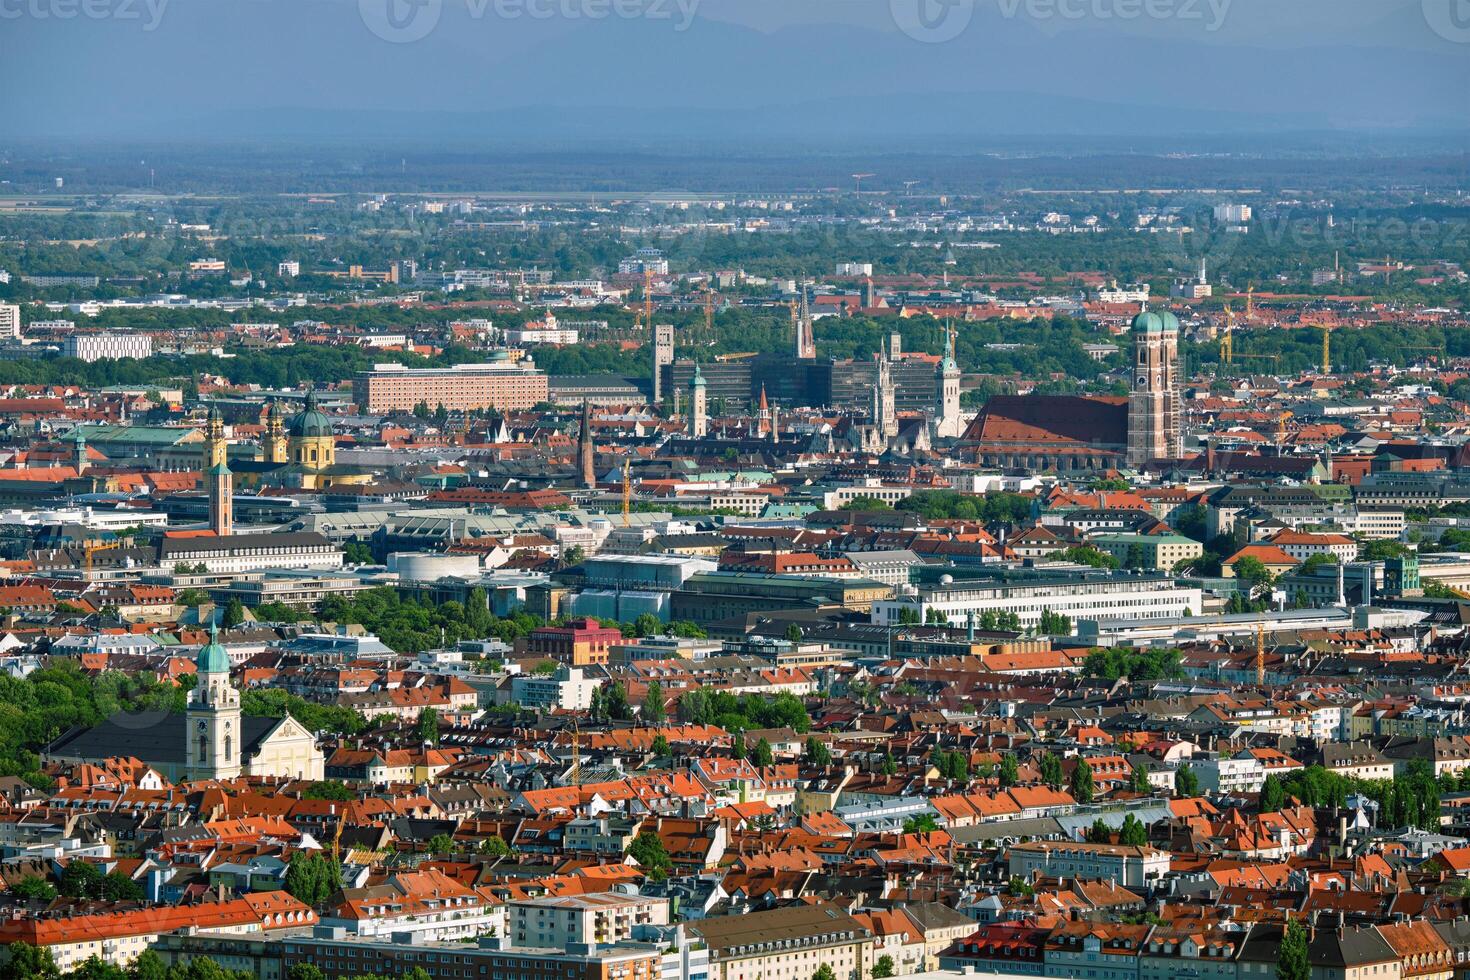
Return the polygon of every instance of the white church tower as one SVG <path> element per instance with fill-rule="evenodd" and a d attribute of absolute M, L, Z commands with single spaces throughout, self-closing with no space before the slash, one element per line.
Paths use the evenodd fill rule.
<path fill-rule="evenodd" d="M 229 779 L 241 775 L 241 714 L 239 692 L 230 684 L 230 661 L 226 650 L 218 641 L 217 629 L 212 626 L 209 643 L 200 650 L 196 661 L 197 683 L 190 696 L 186 714 L 186 778 L 192 780 Z"/>
<path fill-rule="evenodd" d="M 955 334 L 952 325 L 946 327 L 946 347 L 939 373 L 939 409 L 935 430 L 938 437 L 958 439 L 963 435 L 964 426 L 961 415 L 961 373 L 955 355 Z"/>

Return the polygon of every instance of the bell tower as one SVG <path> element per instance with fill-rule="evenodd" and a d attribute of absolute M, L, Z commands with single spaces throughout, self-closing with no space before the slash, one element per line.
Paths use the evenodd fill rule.
<path fill-rule="evenodd" d="M 186 716 L 186 779 L 231 779 L 241 774 L 240 693 L 230 684 L 230 663 L 227 651 L 218 641 L 217 629 L 211 626 L 210 641 L 200 651 L 196 660 L 197 684 L 190 693 Z"/>
<path fill-rule="evenodd" d="M 961 373 L 955 355 L 955 334 L 952 325 L 946 327 L 946 346 L 939 373 L 939 409 L 935 433 L 942 438 L 959 438 L 963 433 L 960 399 L 961 389 Z"/>
<path fill-rule="evenodd" d="M 1181 405 L 1179 392 L 1178 357 L 1179 322 L 1171 312 L 1155 313 L 1146 310 L 1135 317 L 1132 325 L 1133 345 L 1132 380 L 1128 402 L 1127 462 L 1130 467 L 1141 467 L 1154 459 L 1179 457 L 1182 452 Z"/>

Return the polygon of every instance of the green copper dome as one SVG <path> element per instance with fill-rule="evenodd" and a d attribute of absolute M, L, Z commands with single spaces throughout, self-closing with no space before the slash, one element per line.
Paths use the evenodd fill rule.
<path fill-rule="evenodd" d="M 1160 314 L 1163 331 L 1167 333 L 1178 333 L 1180 326 L 1178 318 L 1171 312 L 1166 311 Z"/>
<path fill-rule="evenodd" d="M 305 410 L 291 419 L 287 428 L 288 436 L 301 438 L 328 437 L 333 435 L 332 425 L 329 417 L 320 411 L 316 394 L 313 390 L 307 397 Z"/>
<path fill-rule="evenodd" d="M 201 649 L 196 659 L 196 669 L 199 674 L 214 673 L 229 673 L 231 666 L 228 654 L 224 647 L 218 643 L 216 627 L 211 626 L 210 637 L 210 642 Z"/>
<path fill-rule="evenodd" d="M 1159 314 L 1145 310 L 1136 316 L 1132 322 L 1132 331 L 1142 333 L 1160 333 L 1164 331 L 1164 320 Z"/>

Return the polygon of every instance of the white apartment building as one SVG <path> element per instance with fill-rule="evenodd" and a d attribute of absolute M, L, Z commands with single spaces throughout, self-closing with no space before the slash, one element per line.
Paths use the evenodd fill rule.
<path fill-rule="evenodd" d="M 566 949 L 573 944 L 600 946 L 631 940 L 634 929 L 640 926 L 665 926 L 669 924 L 669 903 L 667 899 L 608 892 L 579 895 L 553 896 L 510 902 L 507 907 L 508 935 L 515 946 Z"/>
<path fill-rule="evenodd" d="M 600 680 L 587 678 L 583 669 L 561 664 L 551 675 L 523 674 L 513 676 L 510 680 L 510 700 L 525 707 L 549 710 L 586 710 L 591 707 L 593 692 L 602 685 Z"/>
<path fill-rule="evenodd" d="M 988 612 L 1012 612 L 1018 615 L 1022 628 L 1039 627 L 1043 611 L 1064 614 L 1074 621 L 1092 621 L 1172 619 L 1201 610 L 1203 601 L 1202 589 L 1181 587 L 1166 575 L 1088 571 L 999 568 L 994 576 L 920 586 L 911 594 L 874 602 L 871 615 L 874 623 L 887 626 L 903 621 L 904 609 L 919 616 L 918 622 L 928 622 L 933 609 L 951 626 L 960 627 Z"/>
<path fill-rule="evenodd" d="M 63 350 L 64 356 L 76 358 L 89 363 L 101 360 L 126 358 L 145 359 L 152 355 L 152 337 L 146 334 L 111 332 L 100 333 L 76 333 L 66 338 Z"/>
<path fill-rule="evenodd" d="M 0 304 L 0 340 L 12 340 L 21 338 L 21 311 L 19 305 L 7 304 Z"/>
<path fill-rule="evenodd" d="M 1228 795 L 1257 793 L 1265 781 L 1266 771 L 1258 759 L 1245 752 L 1237 756 L 1223 756 L 1215 754 L 1199 754 L 1187 761 L 1198 778 L 1201 789 L 1210 793 Z"/>
<path fill-rule="evenodd" d="M 1171 854 L 1149 846 L 1107 845 L 1068 841 L 1040 841 L 1012 845 L 1009 854 L 1009 875 L 1028 878 L 1036 871 L 1051 877 L 1108 880 L 1131 889 L 1146 887 L 1161 880 L 1170 868 Z"/>

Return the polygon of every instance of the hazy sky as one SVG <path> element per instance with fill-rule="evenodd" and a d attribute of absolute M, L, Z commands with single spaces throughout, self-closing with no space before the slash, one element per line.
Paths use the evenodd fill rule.
<path fill-rule="evenodd" d="M 1293 130 L 1470 132 L 1470 0 L 0 0 L 0 140 L 57 137 L 113 140 L 239 136 L 260 139 L 309 136 L 434 137 L 723 136 L 887 141 L 928 135 L 1273 132 Z"/>

